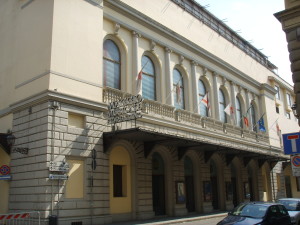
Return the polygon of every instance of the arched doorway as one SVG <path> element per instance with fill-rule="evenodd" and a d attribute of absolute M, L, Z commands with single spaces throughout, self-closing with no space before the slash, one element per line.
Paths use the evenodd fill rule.
<path fill-rule="evenodd" d="M 156 152 L 154 152 L 152 158 L 152 189 L 153 209 L 155 215 L 165 215 L 166 213 L 165 200 L 165 169 L 164 162 L 160 154 Z"/>
<path fill-rule="evenodd" d="M 132 169 L 131 159 L 128 151 L 124 147 L 120 146 L 117 146 L 111 150 L 110 155 L 109 170 L 110 168 L 110 214 L 117 214 L 128 213 L 132 212 L 132 198 L 131 167 Z"/>
<path fill-rule="evenodd" d="M 234 165 L 232 163 L 230 168 L 231 170 L 231 176 L 232 192 L 233 196 L 232 197 L 232 202 L 234 207 L 236 207 L 238 204 L 238 194 L 237 189 L 238 191 L 237 182 L 237 171 Z"/>
<path fill-rule="evenodd" d="M 218 176 L 217 167 L 214 161 L 212 159 L 210 162 L 210 175 L 212 190 L 212 205 L 215 210 L 219 209 L 219 204 L 218 183 Z"/>
<path fill-rule="evenodd" d="M 250 201 L 254 201 L 255 199 L 253 185 L 253 172 L 251 168 L 249 166 L 248 168 L 248 179 L 249 189 Z"/>
<path fill-rule="evenodd" d="M 192 161 L 187 155 L 184 159 L 184 166 L 185 178 L 186 196 L 186 207 L 189 213 L 190 212 L 194 212 L 195 210 L 195 202 L 194 183 L 194 170 Z"/>

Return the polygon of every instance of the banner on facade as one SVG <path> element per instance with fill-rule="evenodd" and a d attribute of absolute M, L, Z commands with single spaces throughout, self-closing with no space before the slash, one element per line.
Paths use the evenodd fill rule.
<path fill-rule="evenodd" d="M 142 117 L 141 110 L 142 112 L 142 105 L 143 99 L 140 94 L 135 96 L 133 96 L 122 99 L 118 101 L 112 102 L 108 105 L 108 124 L 114 124 L 132 120 L 135 120 Z"/>

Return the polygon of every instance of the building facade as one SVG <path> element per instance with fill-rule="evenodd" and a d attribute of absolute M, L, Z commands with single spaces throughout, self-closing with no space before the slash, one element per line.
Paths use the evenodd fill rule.
<path fill-rule="evenodd" d="M 192 0 L 119 1 L 105 0 L 50 0 L 32 1 L 6 0 L 0 2 L 0 33 L 4 35 L 0 40 L 1 53 L 0 68 L 1 87 L 0 116 L 0 165 L 9 165 L 11 179 L 0 181 L 4 201 L 0 202 L 1 213 L 31 210 L 40 211 L 43 225 L 49 222 L 49 218 L 57 218 L 60 224 L 106 224 L 111 222 L 153 218 L 157 216 L 183 216 L 192 213 L 206 213 L 230 209 L 240 202 L 254 200 L 270 201 L 283 196 L 299 197 L 298 181 L 292 174 L 288 156 L 283 154 L 281 133 L 295 132 L 299 127 L 291 110 L 291 104 L 294 100 L 293 88 L 273 71 L 276 67 L 264 55 L 200 5 Z M 15 137 L 13 145 L 9 140 Z"/>
<path fill-rule="evenodd" d="M 293 78 L 294 86 L 294 92 L 296 96 L 295 103 L 295 109 L 297 113 L 296 115 L 300 115 L 300 84 L 299 86 L 300 80 L 300 70 L 299 63 L 300 55 L 299 57 L 300 41 L 300 18 L 299 14 L 300 10 L 300 2 L 296 0 L 285 0 L 285 10 L 274 14 L 277 19 L 281 22 L 283 31 L 286 33 L 286 39 L 288 43 L 288 48 L 290 55 L 291 69 Z M 299 119 L 298 122 L 299 124 Z"/>

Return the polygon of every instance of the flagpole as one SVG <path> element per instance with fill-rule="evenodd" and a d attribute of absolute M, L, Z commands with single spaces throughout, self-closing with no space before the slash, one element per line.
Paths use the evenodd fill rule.
<path fill-rule="evenodd" d="M 247 109 L 246 114 L 244 114 L 242 115 L 240 120 L 239 123 L 243 120 L 243 117 L 247 117 L 249 109 L 250 110 L 252 106 L 252 104 L 249 105 L 251 106 Z"/>
<path fill-rule="evenodd" d="M 261 119 L 262 118 L 264 118 L 262 117 L 266 114 L 264 112 L 263 114 L 260 118 L 256 123 L 254 127 L 253 126 L 253 131 L 254 129 L 257 125 L 258 123 Z"/>
<path fill-rule="evenodd" d="M 144 64 L 146 65 L 142 66 L 142 70 L 141 68 L 140 72 L 139 71 L 134 82 L 135 84 L 136 82 L 136 89 L 138 84 L 138 82 L 137 84 L 138 80 L 138 77 L 140 73 L 144 73 L 143 72 L 143 70 L 147 64 L 148 64 L 149 60 Z"/>
<path fill-rule="evenodd" d="M 278 121 L 279 117 L 274 121 L 276 122 L 272 122 L 274 123 L 270 126 L 269 131 L 271 130 L 271 129 L 277 121 Z"/>

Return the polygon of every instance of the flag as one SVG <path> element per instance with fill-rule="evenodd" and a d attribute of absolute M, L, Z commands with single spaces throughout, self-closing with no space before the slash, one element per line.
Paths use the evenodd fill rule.
<path fill-rule="evenodd" d="M 202 97 L 201 103 L 202 103 L 207 107 L 205 108 L 209 108 L 208 95 L 208 94 L 207 92 L 203 98 Z"/>
<path fill-rule="evenodd" d="M 277 135 L 280 136 L 281 132 L 280 128 L 278 124 L 278 122 L 276 122 L 276 125 Z"/>
<path fill-rule="evenodd" d="M 227 115 L 232 116 L 234 115 L 234 109 L 231 104 L 230 102 L 225 109 L 224 110 L 224 111 Z"/>
<path fill-rule="evenodd" d="M 137 78 L 137 83 L 136 90 L 137 94 L 140 93 L 141 89 L 142 77 L 142 70 L 138 73 Z"/>
<path fill-rule="evenodd" d="M 249 127 L 249 121 L 247 117 L 245 116 L 243 116 L 244 123 L 246 127 Z"/>
<path fill-rule="evenodd" d="M 263 115 L 259 120 L 258 122 L 259 128 L 260 131 L 265 132 L 266 132 L 266 128 L 265 130 Z"/>
<path fill-rule="evenodd" d="M 177 103 L 181 103 L 181 90 L 179 82 L 176 84 L 176 99 Z"/>

